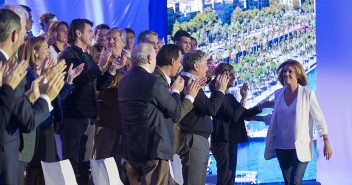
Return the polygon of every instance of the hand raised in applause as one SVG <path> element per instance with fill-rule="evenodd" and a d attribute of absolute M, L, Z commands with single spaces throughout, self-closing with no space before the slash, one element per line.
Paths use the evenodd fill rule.
<path fill-rule="evenodd" d="M 102 73 L 104 73 L 107 69 L 109 59 L 112 57 L 112 52 L 110 50 L 106 50 L 102 52 L 101 51 L 100 60 L 99 58 L 99 63 L 98 65 L 101 70 Z"/>
<path fill-rule="evenodd" d="M 44 61 L 42 63 L 40 67 L 40 69 L 37 69 L 40 71 L 38 76 L 37 77 L 42 75 L 43 74 L 48 74 L 51 69 L 55 64 L 54 65 L 54 61 L 52 57 L 48 56 L 49 57 L 46 57 Z"/>
<path fill-rule="evenodd" d="M 229 75 L 228 71 L 224 72 L 223 74 L 219 75 L 216 76 L 215 87 L 215 89 L 220 91 L 225 92 L 227 88 L 229 80 Z"/>
<path fill-rule="evenodd" d="M 65 70 L 67 66 L 66 65 L 65 60 L 62 60 L 55 65 L 48 67 L 49 68 L 42 73 L 42 74 L 46 80 L 50 81 L 55 75 L 61 73 Z"/>
<path fill-rule="evenodd" d="M 194 80 L 191 78 L 190 78 L 187 83 L 187 87 L 184 89 L 184 93 L 187 95 L 189 95 L 193 97 L 194 99 L 197 95 L 199 90 L 202 88 L 201 83 L 205 83 L 201 80 L 203 79 Z"/>
<path fill-rule="evenodd" d="M 73 64 L 71 63 L 69 70 L 68 70 L 66 82 L 69 84 L 73 84 L 73 82 L 74 78 L 75 78 L 80 75 L 84 68 L 84 65 L 86 64 L 83 63 L 73 69 Z"/>
<path fill-rule="evenodd" d="M 172 89 L 176 89 L 180 92 L 182 92 L 182 91 L 184 87 L 184 79 L 179 75 L 175 80 L 171 88 Z"/>
<path fill-rule="evenodd" d="M 240 94 L 242 98 L 241 101 L 246 102 L 248 97 L 248 84 L 246 83 L 244 83 L 240 89 Z"/>
<path fill-rule="evenodd" d="M 64 84 L 64 80 L 65 74 L 67 72 L 59 72 L 61 73 L 56 73 L 46 84 L 45 82 L 45 78 L 42 78 L 39 83 L 39 85 L 40 93 L 43 94 L 47 95 L 50 99 L 51 101 L 55 99 L 59 93 L 62 88 Z"/>
<path fill-rule="evenodd" d="M 112 73 L 113 73 L 119 69 L 120 69 L 125 66 L 127 59 L 126 54 L 125 56 L 122 52 L 121 56 L 117 56 L 113 61 L 109 69 L 109 72 Z"/>
<path fill-rule="evenodd" d="M 33 103 L 39 98 L 40 94 L 39 86 L 39 82 L 42 80 L 43 76 L 41 76 L 37 77 L 34 81 L 33 79 L 30 89 L 26 92 L 26 95 L 31 103 Z"/>
<path fill-rule="evenodd" d="M 2 62 L 0 62 L 0 85 L 2 84 L 6 84 L 10 86 L 14 90 L 26 75 L 27 73 L 27 68 L 29 64 L 28 61 L 24 60 L 22 60 L 18 65 L 16 62 L 14 58 L 11 59 L 10 58 L 6 64 L 5 64 Z"/>

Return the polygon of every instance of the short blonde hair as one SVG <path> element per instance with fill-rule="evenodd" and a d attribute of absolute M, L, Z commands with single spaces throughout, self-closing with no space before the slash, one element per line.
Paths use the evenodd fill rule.
<path fill-rule="evenodd" d="M 307 77 L 303 68 L 301 64 L 297 61 L 292 59 L 289 59 L 284 62 L 278 67 L 277 72 L 280 83 L 284 86 L 283 73 L 283 68 L 287 65 L 288 65 L 294 68 L 295 73 L 297 77 L 298 83 L 299 84 L 302 86 L 306 86 L 308 82 Z"/>

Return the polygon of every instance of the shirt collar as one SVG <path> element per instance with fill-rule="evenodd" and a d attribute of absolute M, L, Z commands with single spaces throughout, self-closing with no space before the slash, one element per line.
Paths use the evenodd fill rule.
<path fill-rule="evenodd" d="M 4 50 L 0 48 L 0 52 L 5 56 L 6 60 L 9 60 L 10 57 L 9 56 Z M 6 63 L 8 61 L 2 61 Z"/>
<path fill-rule="evenodd" d="M 84 52 L 83 49 L 74 44 L 72 44 L 71 47 L 76 50 L 80 53 L 86 53 L 88 52 Z"/>
<path fill-rule="evenodd" d="M 171 82 L 171 78 L 167 75 L 165 73 L 161 68 L 157 66 L 159 70 L 163 73 L 166 78 L 167 82 L 169 85 L 170 87 Z"/>
<path fill-rule="evenodd" d="M 147 71 L 148 73 L 152 73 L 148 70 L 150 69 L 147 69 L 147 68 L 143 66 L 139 66 L 141 67 Z"/>
<path fill-rule="evenodd" d="M 190 73 L 182 71 L 181 74 L 182 76 L 186 76 L 193 79 L 193 80 L 197 80 L 199 78 L 197 76 L 193 75 Z"/>

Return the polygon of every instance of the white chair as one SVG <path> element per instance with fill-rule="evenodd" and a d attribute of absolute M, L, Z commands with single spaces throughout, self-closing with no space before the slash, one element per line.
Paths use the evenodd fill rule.
<path fill-rule="evenodd" d="M 92 173 L 93 177 L 93 181 L 95 185 L 123 185 L 123 184 L 120 178 L 118 169 L 115 161 L 113 157 L 112 157 L 100 160 L 94 160 L 92 159 L 90 160 Z"/>
<path fill-rule="evenodd" d="M 73 169 L 71 164 L 69 160 L 64 160 L 62 161 L 49 163 L 41 161 L 41 165 L 42 165 L 45 182 L 46 185 L 77 185 L 77 183 Z"/>
<path fill-rule="evenodd" d="M 183 183 L 182 166 L 180 157 L 178 156 L 180 155 L 174 154 L 173 157 L 173 161 L 169 163 L 170 167 L 170 172 L 172 177 L 175 181 L 176 182 L 179 184 L 183 184 Z"/>

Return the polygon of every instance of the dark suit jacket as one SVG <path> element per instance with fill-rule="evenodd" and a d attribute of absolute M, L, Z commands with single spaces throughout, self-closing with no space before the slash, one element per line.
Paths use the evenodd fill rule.
<path fill-rule="evenodd" d="M 14 97 L 14 91 L 10 86 L 6 85 L 2 85 L 0 88 L 0 123 L 5 123 L 9 122 L 11 116 L 11 112 L 13 107 L 13 101 L 12 101 Z M 5 126 L 5 124 L 1 124 L 0 126 L 0 130 L 4 130 L 3 126 Z"/>
<path fill-rule="evenodd" d="M 18 176 L 18 160 L 19 156 L 20 136 L 20 131 L 28 133 L 32 131 L 44 121 L 49 115 L 49 111 L 47 102 L 43 99 L 39 98 L 32 106 L 24 94 L 24 88 L 25 82 L 21 82 L 15 90 L 15 95 L 13 99 L 13 107 L 11 112 L 11 116 L 8 122 L 1 122 L 0 133 L 0 175 L 0 184 L 17 184 Z M 4 55 L 0 51 L 0 61 L 7 61 Z"/>
<path fill-rule="evenodd" d="M 173 125 L 173 149 L 174 153 L 178 153 L 177 152 L 179 145 L 180 136 L 181 128 L 179 121 L 183 119 L 183 117 L 187 115 L 193 108 L 194 107 L 192 102 L 189 99 L 183 98 L 180 112 L 179 116 L 175 119 L 173 119 L 174 124 Z M 155 75 L 159 76 L 167 82 L 167 80 L 163 72 L 157 67 L 156 66 L 154 73 Z M 170 88 L 169 85 L 168 88 Z"/>
<path fill-rule="evenodd" d="M 182 133 L 196 134 L 208 138 L 213 131 L 213 127 L 212 122 L 210 116 L 214 116 L 218 111 L 221 106 L 225 94 L 219 91 L 212 93 L 209 99 L 201 88 L 198 93 L 193 103 L 194 107 L 181 121 L 181 129 Z M 185 85 L 190 78 L 186 76 L 181 76 L 185 79 Z"/>
<path fill-rule="evenodd" d="M 245 126 L 244 119 L 255 115 L 261 112 L 256 106 L 250 109 L 247 109 L 240 104 L 232 94 L 226 94 L 222 104 L 218 112 L 213 118 L 213 124 L 214 130 L 211 136 L 212 143 L 221 142 L 227 142 L 231 140 L 235 143 L 240 143 L 247 142 L 248 140 L 247 134 Z"/>
<path fill-rule="evenodd" d="M 62 110 L 64 118 L 83 119 L 96 119 L 98 110 L 97 111 L 96 94 L 96 90 L 101 91 L 105 89 L 112 81 L 115 77 L 106 71 L 103 75 L 98 66 L 94 61 L 91 55 L 87 53 L 82 51 L 82 49 L 77 46 L 73 44 L 63 51 L 60 56 L 60 60 L 64 58 L 67 66 L 66 71 L 72 63 L 74 68 L 83 63 L 85 63 L 84 68 L 80 75 L 76 77 L 73 81 L 75 86 L 75 90 L 62 103 Z"/>
<path fill-rule="evenodd" d="M 150 160 L 158 160 L 156 159 L 168 160 L 172 159 L 173 153 L 172 147 L 173 143 L 172 119 L 174 119 L 179 116 L 180 110 L 180 95 L 177 93 L 169 94 L 168 89 L 168 84 L 162 78 L 149 73 L 143 68 L 139 66 L 134 66 L 132 70 L 120 81 L 118 92 L 118 101 L 121 108 L 122 124 L 122 155 L 126 160 L 138 162 L 146 162 Z"/>

